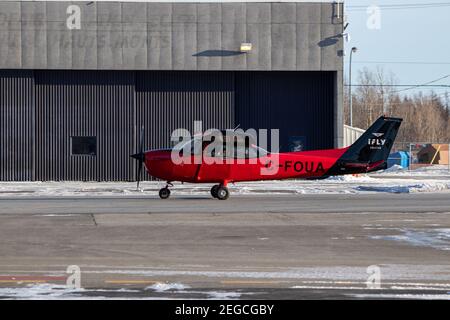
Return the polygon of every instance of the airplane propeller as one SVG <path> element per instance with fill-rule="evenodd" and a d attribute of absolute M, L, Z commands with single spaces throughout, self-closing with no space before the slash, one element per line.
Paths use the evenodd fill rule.
<path fill-rule="evenodd" d="M 140 137 L 139 148 L 139 152 L 135 154 L 131 155 L 131 157 L 139 161 L 138 167 L 136 173 L 137 189 L 139 190 L 141 174 L 142 173 L 142 169 L 145 158 L 144 149 L 143 151 L 144 135 L 144 126 L 141 127 Z"/>

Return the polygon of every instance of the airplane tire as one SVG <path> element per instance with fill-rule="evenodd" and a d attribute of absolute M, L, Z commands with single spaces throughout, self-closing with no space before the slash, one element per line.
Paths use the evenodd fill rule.
<path fill-rule="evenodd" d="M 170 190 L 167 188 L 163 188 L 159 190 L 159 196 L 161 199 L 165 199 L 169 198 L 170 194 Z"/>
<path fill-rule="evenodd" d="M 227 200 L 229 197 L 229 191 L 227 187 L 219 186 L 217 190 L 217 199 L 222 200 Z"/>
<path fill-rule="evenodd" d="M 211 189 L 211 194 L 213 198 L 217 198 L 217 191 L 220 186 L 218 185 L 214 185 Z"/>

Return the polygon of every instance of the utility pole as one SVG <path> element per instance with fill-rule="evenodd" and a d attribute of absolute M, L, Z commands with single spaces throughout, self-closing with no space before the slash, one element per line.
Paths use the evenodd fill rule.
<path fill-rule="evenodd" d="M 350 126 L 353 127 L 353 119 L 352 100 L 352 56 L 354 52 L 357 52 L 357 48 L 355 47 L 354 46 L 351 50 L 350 54 L 349 73 L 349 102 L 350 120 Z"/>

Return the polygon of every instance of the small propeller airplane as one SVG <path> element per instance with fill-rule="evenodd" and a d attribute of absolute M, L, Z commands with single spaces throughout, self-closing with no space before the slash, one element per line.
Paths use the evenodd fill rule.
<path fill-rule="evenodd" d="M 139 161 L 136 180 L 139 187 L 143 163 L 149 175 L 168 182 L 159 192 L 160 199 L 167 199 L 170 195 L 169 187 L 176 181 L 192 183 L 208 183 L 215 184 L 211 189 L 211 196 L 220 200 L 225 200 L 229 198 L 228 184 L 236 182 L 293 179 L 324 179 L 330 176 L 365 173 L 386 169 L 388 157 L 399 129 L 402 119 L 390 117 L 380 116 L 353 145 L 345 148 L 325 150 L 307 151 L 280 153 L 271 153 L 249 142 L 249 138 L 244 135 L 243 139 L 246 143 L 237 145 L 231 153 L 226 151 L 218 152 L 206 156 L 202 153 L 203 160 L 212 160 L 204 157 L 218 158 L 228 160 L 242 160 L 235 163 L 231 161 L 202 161 L 198 164 L 194 161 L 178 164 L 174 163 L 172 156 L 175 148 L 143 151 L 143 129 L 141 133 L 139 153 L 130 156 Z M 185 144 L 182 149 L 177 149 L 176 152 L 182 152 L 187 146 L 191 153 L 182 155 L 189 158 L 194 156 L 194 147 L 197 138 L 201 140 L 200 146 L 203 152 L 211 142 L 211 137 L 205 137 L 203 134 L 194 138 Z M 224 146 L 228 136 L 236 138 L 235 130 L 222 130 Z M 271 174 L 266 174 L 269 170 L 274 170 Z"/>

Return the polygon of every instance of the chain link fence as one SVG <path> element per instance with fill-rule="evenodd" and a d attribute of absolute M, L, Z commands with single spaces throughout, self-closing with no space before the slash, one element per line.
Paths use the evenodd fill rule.
<path fill-rule="evenodd" d="M 390 161 L 389 165 L 391 166 L 396 164 L 408 169 L 413 170 L 444 169 L 450 171 L 450 143 L 420 142 L 396 142 L 391 152 Z"/>

